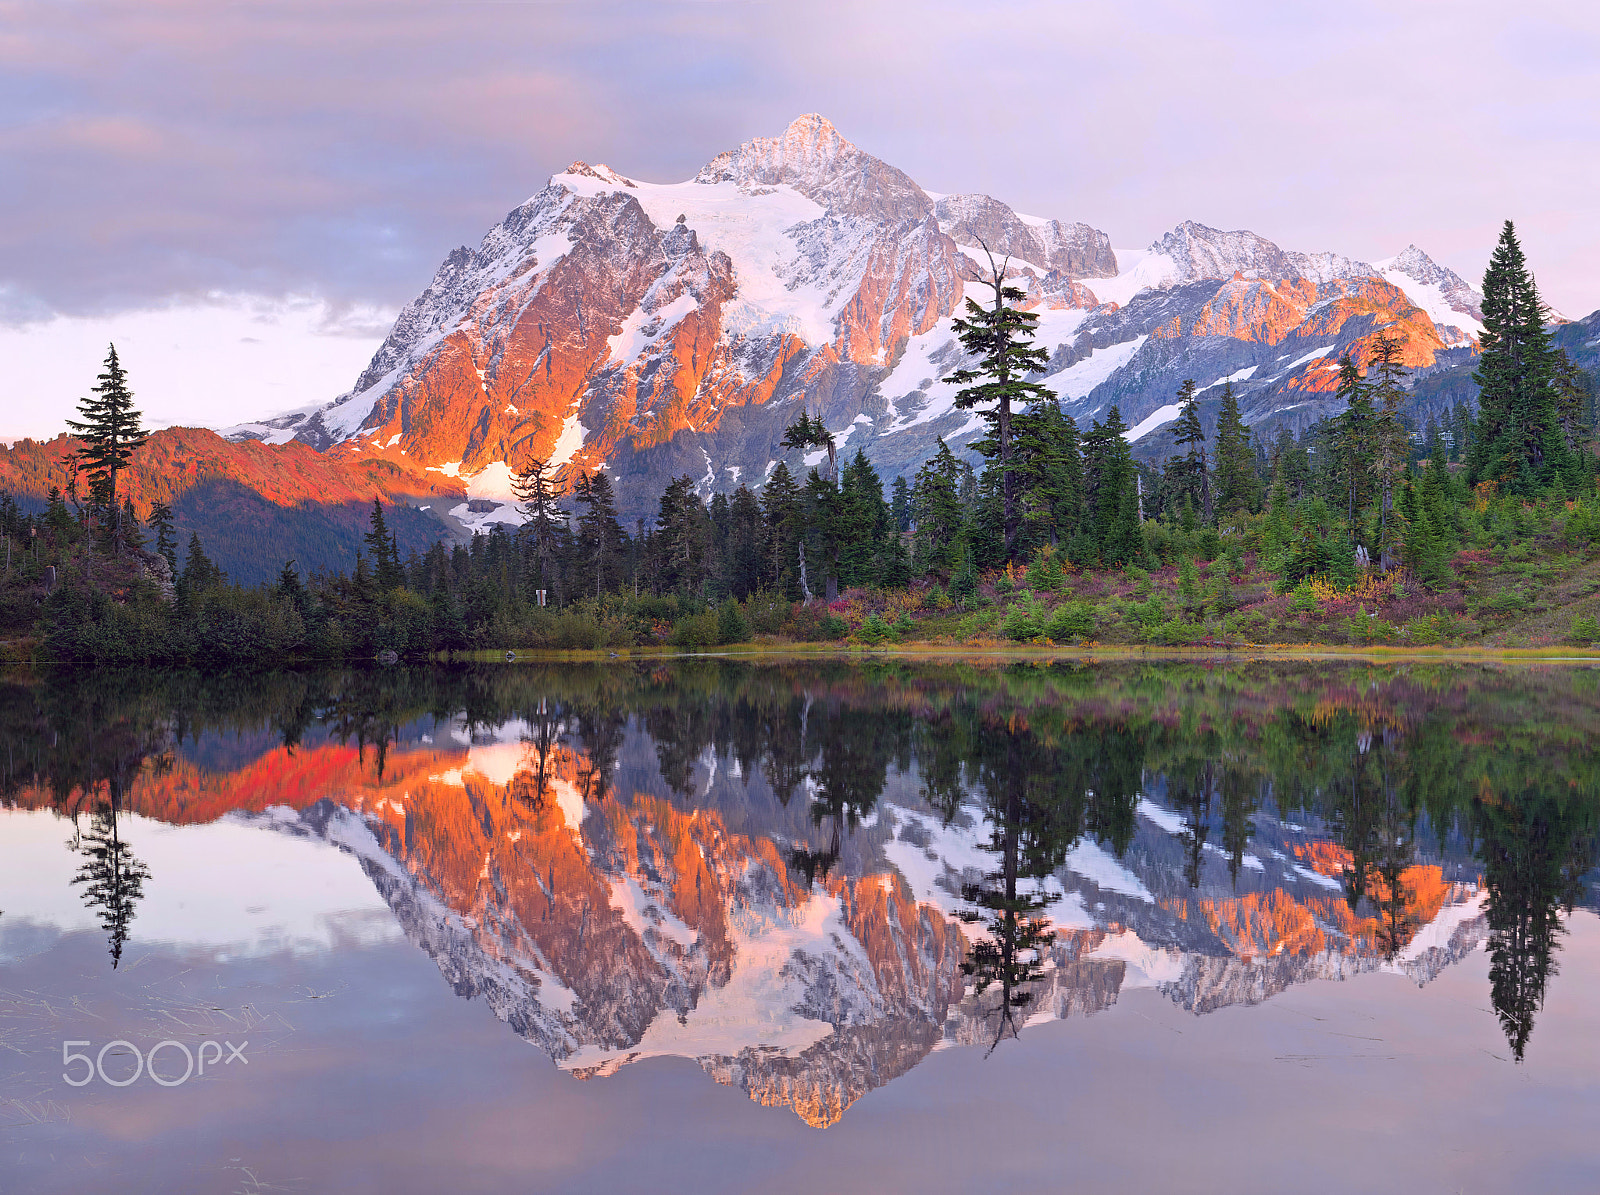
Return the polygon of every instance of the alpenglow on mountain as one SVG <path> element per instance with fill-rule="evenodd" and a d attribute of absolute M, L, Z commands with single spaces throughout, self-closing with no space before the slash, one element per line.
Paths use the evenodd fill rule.
<path fill-rule="evenodd" d="M 1039 321 L 1038 341 L 1051 355 L 1041 379 L 1082 427 L 1117 403 L 1141 455 L 1159 455 L 1179 383 L 1195 378 L 1208 426 L 1225 382 L 1232 382 L 1247 421 L 1259 431 L 1302 427 L 1334 410 L 1337 361 L 1348 351 L 1360 365 L 1379 332 L 1402 335 L 1405 362 L 1419 377 L 1465 364 L 1477 351 L 1481 295 L 1414 245 L 1379 263 L 1283 249 L 1258 235 L 1183 222 L 1142 251 L 1114 250 L 1106 234 L 1085 223 L 1023 215 L 987 195 L 937 195 L 845 139 L 824 117 L 806 114 L 775 138 L 758 138 L 716 157 L 686 183 L 652 184 L 577 161 L 489 231 L 479 246 L 450 253 L 348 392 L 329 403 L 230 429 L 229 436 L 355 452 L 464 482 L 468 499 L 450 512 L 468 527 L 521 519 L 510 502 L 509 475 L 533 457 L 612 473 L 624 515 L 648 518 L 670 477 L 692 475 L 703 495 L 761 484 L 783 458 L 802 469 L 802 455 L 779 447 L 784 428 L 804 412 L 822 417 L 844 455 L 863 449 L 886 478 L 915 471 L 941 437 L 958 449 L 970 445 L 982 426 L 975 412 L 956 410 L 949 375 L 963 363 L 951 321 L 992 250 L 1008 267 Z"/>

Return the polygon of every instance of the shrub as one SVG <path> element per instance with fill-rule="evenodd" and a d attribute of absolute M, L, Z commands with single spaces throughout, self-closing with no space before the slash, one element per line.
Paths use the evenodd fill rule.
<path fill-rule="evenodd" d="M 1060 642 L 1091 637 L 1095 628 L 1095 620 L 1092 607 L 1082 602 L 1063 602 L 1050 615 L 1044 631 L 1053 640 Z"/>
<path fill-rule="evenodd" d="M 1600 619 L 1593 615 L 1574 617 L 1572 624 L 1571 638 L 1574 643 L 1582 645 L 1590 644 L 1600 639 Z"/>
<path fill-rule="evenodd" d="M 816 603 L 809 605 L 798 603 L 793 606 L 791 614 L 783 628 L 783 633 L 798 642 L 810 642 L 836 640 L 843 638 L 849 631 L 849 623 Z"/>
<path fill-rule="evenodd" d="M 795 604 L 781 595 L 767 591 L 758 591 L 750 595 L 744 605 L 744 612 L 753 634 L 778 634 L 789 620 Z"/>
<path fill-rule="evenodd" d="M 708 611 L 700 614 L 685 616 L 674 623 L 668 640 L 672 645 L 693 650 L 706 646 L 716 644 L 719 640 L 718 616 Z"/>
<path fill-rule="evenodd" d="M 1146 632 L 1165 621 L 1167 616 L 1164 604 L 1158 596 L 1151 595 L 1144 603 L 1131 606 L 1128 611 L 1128 618 L 1142 630 Z"/>
<path fill-rule="evenodd" d="M 723 644 L 744 643 L 750 638 L 750 626 L 738 603 L 731 598 L 722 603 L 717 615 L 717 641 Z"/>
<path fill-rule="evenodd" d="M 1055 549 L 1047 545 L 1040 549 L 1033 565 L 1029 568 L 1028 575 L 1030 585 L 1040 591 L 1053 592 L 1059 589 L 1065 576 Z"/>
<path fill-rule="evenodd" d="M 1291 607 L 1294 611 L 1316 614 L 1322 613 L 1322 604 L 1316 588 L 1312 583 L 1311 578 L 1307 577 L 1299 582 L 1291 592 Z"/>
<path fill-rule="evenodd" d="M 881 644 L 889 635 L 888 629 L 877 613 L 873 611 L 863 622 L 857 633 L 861 641 L 869 645 Z"/>
<path fill-rule="evenodd" d="M 1015 641 L 1024 642 L 1037 637 L 1043 633 L 1041 626 L 1028 607 L 1020 603 L 1011 609 L 1002 626 L 1002 630 L 1007 637 Z"/>

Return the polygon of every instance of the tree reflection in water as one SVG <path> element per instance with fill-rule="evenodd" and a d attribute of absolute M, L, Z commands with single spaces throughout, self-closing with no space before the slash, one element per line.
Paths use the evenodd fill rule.
<path fill-rule="evenodd" d="M 1578 799 L 1566 786 L 1530 785 L 1520 791 L 1483 795 L 1474 801 L 1473 823 L 1483 864 L 1488 906 L 1491 999 L 1515 1059 L 1522 1061 L 1536 1015 L 1542 1008 L 1547 982 L 1558 971 L 1553 956 L 1562 927 L 1559 910 L 1571 912 L 1581 890 L 1580 878 L 1593 862 L 1596 827 L 1595 802 Z"/>
<path fill-rule="evenodd" d="M 86 905 L 98 915 L 100 926 L 107 935 L 113 970 L 119 965 L 137 903 L 142 898 L 144 881 L 150 878 L 149 869 L 134 856 L 128 844 L 121 840 L 118 829 L 118 812 L 114 799 L 98 802 L 91 813 L 89 828 L 74 834 L 73 849 L 85 859 L 71 882 L 84 885 L 83 898 Z"/>
<path fill-rule="evenodd" d="M 639 665 L 358 670 L 242 677 L 139 673 L 0 681 L 0 794 L 48 806 L 81 824 L 77 883 L 109 938 L 113 965 L 119 965 L 149 873 L 122 840 L 125 812 L 154 813 L 129 797 L 183 752 L 265 729 L 290 754 L 321 742 L 354 743 L 365 773 L 382 782 L 394 751 L 412 748 L 428 723 L 476 732 L 524 722 L 525 763 L 510 787 L 523 804 L 542 808 L 560 767 L 587 802 L 629 798 L 615 779 L 630 735 L 647 735 L 663 783 L 683 806 L 714 805 L 750 833 L 772 835 L 807 885 L 883 861 L 852 845 L 852 835 L 877 819 L 890 770 L 915 778 L 926 806 L 952 828 L 976 815 L 988 865 L 956 879 L 974 939 L 965 958 L 969 982 L 996 1023 L 993 1042 L 1015 1034 L 1055 942 L 1049 912 L 1062 893 L 1063 860 L 1088 835 L 1121 858 L 1140 832 L 1140 800 L 1164 801 L 1182 822 L 1172 842 L 1170 882 L 1210 908 L 1232 901 L 1271 931 L 1258 880 L 1242 884 L 1259 810 L 1332 832 L 1280 845 L 1341 889 L 1335 909 L 1359 944 L 1324 922 L 1317 945 L 1402 961 L 1449 885 L 1481 880 L 1490 937 L 1491 1000 L 1515 1057 L 1523 1058 L 1555 964 L 1564 912 L 1573 908 L 1594 855 L 1600 767 L 1589 745 L 1600 732 L 1600 711 L 1591 677 L 1464 668 L 1431 672 L 1307 666 L 958 666 L 827 661 L 769 666 L 699 660 Z M 1226 858 L 1232 898 L 1206 873 L 1209 855 Z M 702 781 L 719 758 L 730 763 L 714 793 Z M 1308 919 L 1316 898 L 1276 893 Z M 1444 857 L 1449 843 L 1456 879 L 1421 860 Z M 772 791 L 771 807 L 756 802 L 761 781 Z"/>

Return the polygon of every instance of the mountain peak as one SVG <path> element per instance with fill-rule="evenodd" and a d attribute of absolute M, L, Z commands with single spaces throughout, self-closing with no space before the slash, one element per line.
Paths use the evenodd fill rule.
<path fill-rule="evenodd" d="M 932 212 L 932 201 L 908 175 L 868 154 L 844 137 L 827 118 L 812 112 L 795 118 L 779 137 L 758 137 L 716 157 L 699 172 L 694 181 L 706 184 L 733 182 L 743 189 L 787 185 L 837 216 L 850 216 L 897 222 L 922 221 Z"/>
<path fill-rule="evenodd" d="M 581 160 L 576 160 L 565 169 L 564 174 L 592 178 L 606 183 L 630 187 L 635 187 L 634 183 L 603 163 L 593 166 Z"/>
<path fill-rule="evenodd" d="M 1413 243 L 1394 257 L 1375 264 L 1383 276 L 1405 289 L 1405 280 L 1415 284 L 1413 297 L 1436 322 L 1453 325 L 1472 336 L 1481 333 L 1482 295 L 1452 270 L 1439 265 Z"/>

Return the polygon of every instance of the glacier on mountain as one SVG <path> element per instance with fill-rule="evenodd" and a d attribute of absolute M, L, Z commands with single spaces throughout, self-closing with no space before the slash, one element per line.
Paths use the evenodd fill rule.
<path fill-rule="evenodd" d="M 1170 451 L 1165 412 L 1183 379 L 1193 378 L 1209 425 L 1224 382 L 1232 383 L 1247 422 L 1265 433 L 1280 424 L 1296 428 L 1338 409 L 1334 372 L 1320 358 L 1365 357 L 1378 333 L 1397 332 L 1415 377 L 1470 361 L 1481 326 L 1481 296 L 1414 246 L 1373 265 L 1332 253 L 1288 251 L 1256 233 L 1182 222 L 1141 250 L 1114 250 L 1105 234 L 1084 223 L 1022 214 L 988 195 L 930 193 L 813 114 L 798 118 L 778 137 L 756 138 L 714 158 L 689 181 L 659 185 L 577 161 L 493 227 L 477 247 L 451 251 L 347 393 L 327 404 L 230 428 L 231 436 L 335 447 L 439 470 L 453 462 L 501 512 L 465 511 L 474 526 L 516 519 L 503 478 L 535 455 L 569 468 L 611 467 L 623 517 L 648 516 L 670 476 L 700 477 L 703 495 L 735 478 L 763 479 L 780 458 L 802 470 L 805 454 L 781 449 L 782 430 L 804 410 L 872 458 L 885 478 L 914 472 L 940 435 L 965 452 L 983 421 L 956 408 L 948 375 L 966 363 L 951 325 L 988 263 L 987 244 L 1036 315 L 1049 366 L 1038 376 L 1082 427 L 1117 403 L 1142 456 Z"/>

